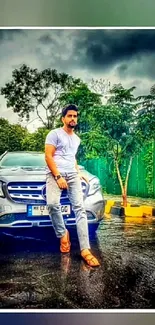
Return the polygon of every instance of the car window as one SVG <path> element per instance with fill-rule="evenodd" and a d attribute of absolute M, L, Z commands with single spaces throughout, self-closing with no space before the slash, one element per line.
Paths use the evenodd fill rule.
<path fill-rule="evenodd" d="M 45 161 L 44 154 L 29 154 L 25 153 L 23 154 L 19 153 L 17 154 L 7 154 L 1 159 L 0 164 L 1 167 L 45 167 Z"/>

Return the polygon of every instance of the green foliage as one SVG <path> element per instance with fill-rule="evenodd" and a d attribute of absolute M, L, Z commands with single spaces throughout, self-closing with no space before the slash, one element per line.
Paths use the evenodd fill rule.
<path fill-rule="evenodd" d="M 77 158 L 84 157 L 84 159 L 91 159 L 101 157 L 107 152 L 105 152 L 107 145 L 108 145 L 107 140 L 98 130 L 96 127 L 96 130 L 92 130 L 88 132 L 84 132 L 80 134 L 81 142 L 81 146 L 80 146 Z"/>
<path fill-rule="evenodd" d="M 139 100 L 139 106 L 138 104 L 139 109 L 139 113 L 138 120 L 139 128 L 144 139 L 144 141 L 147 139 L 155 139 L 155 85 L 153 85 L 150 90 L 150 93 L 147 95 L 138 97 L 137 100 Z"/>
<path fill-rule="evenodd" d="M 1 154 L 8 150 L 11 151 L 18 151 L 22 150 L 22 143 L 23 139 L 27 134 L 27 130 L 20 125 L 16 124 L 9 124 L 9 122 L 7 120 L 0 118 L 0 154 Z"/>
<path fill-rule="evenodd" d="M 146 179 L 146 186 L 148 194 L 149 197 L 153 197 L 154 193 L 154 171 L 153 173 L 154 165 L 154 161 L 153 157 L 154 151 L 154 141 L 149 141 L 147 145 L 147 149 L 144 154 L 143 159 L 144 163 L 145 161 L 146 176 L 145 181 Z"/>
<path fill-rule="evenodd" d="M 128 159 L 138 153 L 143 145 L 144 138 L 143 138 L 141 130 L 138 123 L 138 118 L 136 114 L 137 104 L 136 100 L 133 95 L 134 87 L 128 89 L 124 89 L 120 84 L 114 86 L 111 90 L 111 96 L 107 103 L 98 107 L 95 107 L 93 111 L 93 117 L 95 122 L 93 127 L 94 129 L 98 128 L 98 133 L 101 137 L 106 139 L 104 144 L 107 142 L 106 150 L 104 152 L 108 153 L 111 156 L 115 157 L 120 164 L 123 163 L 124 159 Z"/>
<path fill-rule="evenodd" d="M 1 138 L 0 145 L 0 154 L 1 154 L 8 150 L 9 151 L 40 151 L 44 152 L 45 142 L 46 135 L 48 134 L 49 130 L 45 128 L 38 128 L 38 130 L 33 133 L 30 133 L 24 128 L 20 125 L 16 124 L 10 124 L 7 120 L 0 118 L 0 140 Z"/>
<path fill-rule="evenodd" d="M 22 150 L 33 151 L 37 151 L 44 152 L 45 142 L 46 135 L 48 134 L 49 130 L 45 128 L 38 128 L 38 130 L 36 132 L 32 133 L 28 133 L 26 137 L 23 139 L 22 144 Z"/>

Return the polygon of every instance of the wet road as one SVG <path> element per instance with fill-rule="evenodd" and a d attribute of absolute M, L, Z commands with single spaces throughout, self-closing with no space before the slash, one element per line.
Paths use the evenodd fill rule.
<path fill-rule="evenodd" d="M 29 237 L 25 240 L 21 237 L 14 239 L 9 236 L 5 237 L 1 236 L 0 257 L 0 308 L 40 308 L 58 308 L 73 309 L 84 308 L 88 309 L 121 308 L 155 308 L 155 219 L 149 218 L 122 218 L 114 216 L 105 216 L 104 220 L 101 225 L 97 233 L 97 237 L 91 240 L 92 251 L 97 255 L 101 262 L 101 267 L 94 269 L 89 268 L 80 258 L 79 253 L 79 249 L 76 236 L 72 233 L 72 250 L 70 255 L 62 256 L 59 252 L 59 246 L 54 235 L 52 241 L 36 240 L 32 239 L 29 232 Z M 52 237 L 48 230 L 46 237 Z"/>

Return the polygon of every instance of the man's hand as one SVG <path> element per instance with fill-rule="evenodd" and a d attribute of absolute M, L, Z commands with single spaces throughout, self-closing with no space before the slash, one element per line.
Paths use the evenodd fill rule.
<path fill-rule="evenodd" d="M 68 185 L 66 181 L 62 176 L 61 178 L 60 178 L 56 181 L 60 189 L 67 189 L 68 187 Z"/>
<path fill-rule="evenodd" d="M 79 173 L 79 176 L 81 180 L 84 179 L 87 183 L 88 185 L 89 181 L 88 178 L 84 175 L 81 173 Z"/>

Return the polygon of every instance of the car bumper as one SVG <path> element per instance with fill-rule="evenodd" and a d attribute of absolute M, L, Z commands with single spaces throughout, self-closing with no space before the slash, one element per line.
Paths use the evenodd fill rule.
<path fill-rule="evenodd" d="M 27 209 L 27 205 L 21 204 L 16 204 L 11 201 L 10 202 L 5 198 L 0 200 L 0 228 L 27 228 L 38 227 L 42 228 L 47 227 L 51 227 L 52 223 L 49 216 L 41 216 L 30 218 L 32 217 L 28 217 Z M 88 197 L 84 200 L 85 209 L 87 214 L 88 225 L 98 225 L 103 218 L 104 213 L 105 203 L 100 192 L 95 195 Z M 69 216 L 64 216 L 64 221 L 67 227 L 72 227 L 76 226 L 76 222 L 74 212 L 73 214 L 73 210 Z"/>

